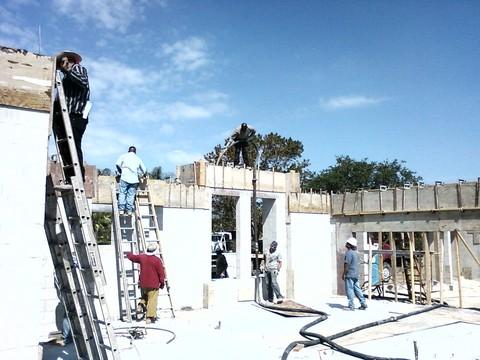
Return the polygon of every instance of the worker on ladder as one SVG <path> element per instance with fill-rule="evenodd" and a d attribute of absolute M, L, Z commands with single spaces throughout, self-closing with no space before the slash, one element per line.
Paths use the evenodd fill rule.
<path fill-rule="evenodd" d="M 73 136 L 78 157 L 79 164 L 81 168 L 83 182 L 85 179 L 85 169 L 83 164 L 82 139 L 88 123 L 88 116 L 91 108 L 90 97 L 90 91 L 87 70 L 80 64 L 82 57 L 77 53 L 70 51 L 63 51 L 56 55 L 57 65 L 57 69 L 61 71 L 63 75 L 62 84 L 64 91 L 67 108 L 72 128 Z M 65 129 L 61 117 L 59 101 L 55 102 L 55 115 L 53 121 L 53 129 L 57 138 L 65 138 Z M 59 145 L 60 155 L 63 160 L 64 164 L 72 164 L 72 160 L 66 143 Z M 66 174 L 68 177 L 73 175 L 73 173 Z"/>
<path fill-rule="evenodd" d="M 130 252 L 126 254 L 128 259 L 133 262 L 140 264 L 140 270 L 139 283 L 141 290 L 141 299 L 138 305 L 137 311 L 141 313 L 146 313 L 146 323 L 148 324 L 155 323 L 157 316 L 157 306 L 159 289 L 163 289 L 165 285 L 165 272 L 162 260 L 156 256 L 157 245 L 154 243 L 150 243 L 147 248 L 147 253 L 137 255 Z"/>
<path fill-rule="evenodd" d="M 130 146 L 127 153 L 120 156 L 116 163 L 117 177 L 119 176 L 119 187 L 118 208 L 121 214 L 131 215 L 134 209 L 135 195 L 141 178 L 146 176 L 147 172 L 146 168 L 142 160 L 136 154 L 136 146 Z"/>

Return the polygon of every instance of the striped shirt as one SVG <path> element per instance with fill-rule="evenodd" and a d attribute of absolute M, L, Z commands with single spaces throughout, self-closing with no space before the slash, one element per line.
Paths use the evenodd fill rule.
<path fill-rule="evenodd" d="M 86 104 L 90 96 L 88 77 L 86 68 L 78 64 L 74 64 L 71 70 L 72 71 L 64 72 L 63 85 L 67 106 L 69 114 L 82 114 Z"/>

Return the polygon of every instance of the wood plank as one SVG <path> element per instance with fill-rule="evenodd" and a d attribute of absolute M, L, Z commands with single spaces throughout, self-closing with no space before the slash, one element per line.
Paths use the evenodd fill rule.
<path fill-rule="evenodd" d="M 455 231 L 454 234 L 455 245 L 456 251 L 456 264 L 458 281 L 459 301 L 459 307 L 462 308 L 463 306 L 462 290 L 461 279 L 461 265 L 459 251 L 459 241 L 458 232 Z"/>
<path fill-rule="evenodd" d="M 53 76 L 54 66 L 53 57 L 38 55 L 27 51 L 5 47 L 0 47 L 0 104 L 16 107 L 50 112 L 53 81 Z"/>
<path fill-rule="evenodd" d="M 428 240 L 427 235 L 424 231 L 422 234 L 424 251 L 425 251 L 425 272 L 426 290 L 427 304 L 431 306 L 431 277 L 432 279 L 431 272 L 431 264 L 430 249 Z"/>

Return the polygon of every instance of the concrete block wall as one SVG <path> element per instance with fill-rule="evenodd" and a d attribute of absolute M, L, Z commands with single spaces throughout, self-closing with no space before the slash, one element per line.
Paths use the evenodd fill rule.
<path fill-rule="evenodd" d="M 291 223 L 291 236 L 292 240 L 291 251 L 291 267 L 294 274 L 294 296 L 296 300 L 301 303 L 311 303 L 320 297 L 329 296 L 333 293 L 333 282 L 337 276 L 334 246 L 335 245 L 331 235 L 330 215 L 326 214 L 293 213 L 290 215 Z"/>
<path fill-rule="evenodd" d="M 199 186 L 205 187 L 227 189 L 252 190 L 252 184 L 253 172 L 251 168 L 239 168 L 228 166 L 217 166 L 204 161 L 200 161 L 189 165 L 185 165 L 177 167 L 177 177 L 180 182 L 184 184 L 195 184 Z M 257 191 L 288 192 L 300 192 L 300 175 L 294 171 L 286 173 L 271 171 L 256 171 Z"/>
<path fill-rule="evenodd" d="M 332 211 L 334 215 L 343 213 L 348 214 L 378 212 L 391 212 L 443 210 L 464 209 L 479 208 L 479 193 L 480 187 L 478 182 L 465 182 L 467 183 L 437 185 L 417 186 L 413 186 L 409 188 L 394 188 L 383 191 L 377 190 L 350 192 L 332 195 Z"/>
<path fill-rule="evenodd" d="M 0 344 L 0 359 L 37 359 L 38 342 L 46 339 L 49 331 L 55 330 L 54 312 L 57 300 L 53 284 L 53 268 L 43 226 L 44 220 L 45 185 L 49 121 L 49 113 L 0 106 L 0 144 L 2 144 L 2 167 L 3 175 L 0 184 L 0 197 L 2 201 L 0 212 L 0 271 L 3 275 L 2 305 L 0 311 L 2 340 Z"/>

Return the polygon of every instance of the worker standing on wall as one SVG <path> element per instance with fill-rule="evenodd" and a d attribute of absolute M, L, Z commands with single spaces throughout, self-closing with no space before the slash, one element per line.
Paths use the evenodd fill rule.
<path fill-rule="evenodd" d="M 234 166 L 239 165 L 240 161 L 240 153 L 242 153 L 243 162 L 245 166 L 250 166 L 249 162 L 248 153 L 248 146 L 250 142 L 255 138 L 256 131 L 253 127 L 245 123 L 243 123 L 233 131 L 228 141 L 227 147 L 234 146 L 235 148 Z"/>
<path fill-rule="evenodd" d="M 140 264 L 139 284 L 141 289 L 141 299 L 136 310 L 143 314 L 146 310 L 146 324 L 155 323 L 157 316 L 157 305 L 159 288 L 163 289 L 165 282 L 165 273 L 163 264 L 160 258 L 155 255 L 157 245 L 153 243 L 150 243 L 147 248 L 147 253 L 136 255 L 132 253 L 127 253 L 127 258 L 133 262 Z"/>
<path fill-rule="evenodd" d="M 358 263 L 359 263 L 357 250 L 357 238 L 351 237 L 347 240 L 346 245 L 347 250 L 344 259 L 344 270 L 341 278 L 345 281 L 345 290 L 348 300 L 348 306 L 349 310 L 354 311 L 354 296 L 358 299 L 361 305 L 359 309 L 363 310 L 367 309 L 367 305 L 364 297 L 359 285 L 359 280 Z"/>
<path fill-rule="evenodd" d="M 90 99 L 90 91 L 87 71 L 85 67 L 80 64 L 82 57 L 77 53 L 70 51 L 64 51 L 56 55 L 57 66 L 57 70 L 60 70 L 63 75 L 62 83 L 68 112 L 71 124 L 75 145 L 82 174 L 83 182 L 85 179 L 85 170 L 83 162 L 82 139 L 88 123 L 88 117 L 91 106 Z M 60 106 L 58 100 L 55 104 L 55 114 L 53 124 L 53 129 L 57 137 L 61 139 L 65 137 L 65 128 L 61 119 Z M 64 164 L 73 164 L 69 153 L 67 143 L 59 144 L 60 154 L 62 157 Z M 74 175 L 67 171 L 67 176 Z"/>
<path fill-rule="evenodd" d="M 283 302 L 283 298 L 277 281 L 277 277 L 280 270 L 282 266 L 282 258 L 281 254 L 277 249 L 278 244 L 277 241 L 272 241 L 271 246 L 270 244 L 269 252 L 266 256 L 266 278 L 268 297 L 269 302 L 274 302 L 274 294 L 277 299 L 277 304 L 281 304 Z"/>

